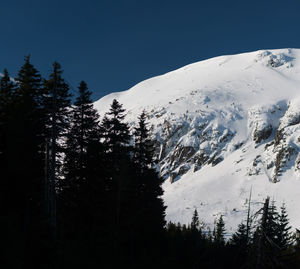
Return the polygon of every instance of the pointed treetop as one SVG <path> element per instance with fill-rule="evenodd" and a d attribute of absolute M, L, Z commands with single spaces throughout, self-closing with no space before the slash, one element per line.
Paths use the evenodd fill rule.
<path fill-rule="evenodd" d="M 91 98 L 92 92 L 88 90 L 88 87 L 85 81 L 81 81 L 79 86 L 78 88 L 79 92 L 79 96 L 77 97 L 75 103 L 73 103 L 77 106 L 85 105 L 88 104 L 92 104 L 92 102 Z"/>
<path fill-rule="evenodd" d="M 5 68 L 3 72 L 3 77 L 9 77 L 9 74 L 6 68 Z"/>
<path fill-rule="evenodd" d="M 215 227 L 214 232 L 214 242 L 218 244 L 225 244 L 225 224 L 223 219 L 223 215 L 221 215 L 218 220 Z"/>
<path fill-rule="evenodd" d="M 29 64 L 30 62 L 31 55 L 29 54 L 24 57 L 25 64 Z"/>
<path fill-rule="evenodd" d="M 6 68 L 5 70 L 4 68 L 3 75 L 1 78 L 1 83 L 0 81 L 1 85 L 0 86 L 2 90 L 6 87 L 13 85 L 13 84 L 10 77 L 8 72 Z"/>
<path fill-rule="evenodd" d="M 60 71 L 62 74 L 63 70 L 60 70 L 61 68 L 60 62 L 59 64 L 56 60 L 52 65 L 53 67 L 54 73 L 56 70 L 56 72 Z"/>
<path fill-rule="evenodd" d="M 193 215 L 191 224 L 191 228 L 194 230 L 198 229 L 200 224 L 197 210 L 195 208 Z"/>
<path fill-rule="evenodd" d="M 121 105 L 116 99 L 114 99 L 111 105 L 110 111 L 106 114 L 111 115 L 115 118 L 118 118 L 119 120 L 123 120 L 125 117 L 126 116 L 122 114 L 127 110 L 123 109 L 122 103 Z"/>
<path fill-rule="evenodd" d="M 4 69 L 4 71 L 3 75 L 0 80 L 0 106 L 3 106 L 9 102 L 9 101 L 12 96 L 14 89 L 14 84 L 11 80 L 7 70 L 8 69 Z"/>

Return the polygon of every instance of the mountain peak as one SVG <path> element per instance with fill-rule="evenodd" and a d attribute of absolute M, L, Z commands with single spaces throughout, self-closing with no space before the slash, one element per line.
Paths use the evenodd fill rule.
<path fill-rule="evenodd" d="M 279 202 L 286 201 L 293 225 L 300 225 L 300 215 L 294 204 L 300 202 L 300 150 L 300 49 L 280 49 L 276 50 L 263 50 L 247 53 L 217 57 L 191 64 L 163 75 L 146 80 L 123 92 L 111 94 L 94 103 L 102 115 L 108 110 L 114 97 L 127 109 L 127 120 L 133 124 L 143 109 L 147 110 L 149 122 L 152 126 L 153 136 L 157 146 L 157 157 L 161 175 L 166 178 L 164 186 L 165 192 L 164 198 L 167 205 L 167 219 L 188 223 L 196 207 L 201 216 L 212 224 L 218 214 L 224 215 L 233 230 L 244 216 L 244 205 L 248 197 L 251 186 L 253 186 L 253 200 L 260 203 L 268 194 Z"/>

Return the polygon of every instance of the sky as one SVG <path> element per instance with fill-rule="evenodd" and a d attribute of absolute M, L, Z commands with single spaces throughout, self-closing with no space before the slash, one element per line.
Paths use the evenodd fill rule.
<path fill-rule="evenodd" d="M 300 0 L 294 0 L 238 0 L 121 0 L 10 0 L 1 2 L 0 11 L 0 73 L 5 67 L 14 78 L 24 61 L 24 56 L 30 54 L 32 62 L 45 78 L 50 74 L 52 62 L 58 61 L 64 70 L 64 77 L 75 93 L 80 80 L 85 80 L 93 93 L 94 101 L 109 93 L 125 90 L 144 80 L 176 69 L 188 64 L 216 56 L 246 52 L 262 49 L 291 48 L 300 48 Z"/>

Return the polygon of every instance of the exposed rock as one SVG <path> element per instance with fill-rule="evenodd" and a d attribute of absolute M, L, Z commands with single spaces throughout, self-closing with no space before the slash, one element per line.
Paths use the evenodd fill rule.
<path fill-rule="evenodd" d="M 194 172 L 198 170 L 208 161 L 209 157 L 210 156 L 208 156 L 202 151 L 201 151 L 195 156 L 194 161 Z"/>
<path fill-rule="evenodd" d="M 295 163 L 295 169 L 296 171 L 300 171 L 300 154 L 299 152 L 296 160 Z"/>
<path fill-rule="evenodd" d="M 259 130 L 260 129 L 255 129 L 253 136 L 253 140 L 257 143 L 260 143 L 265 140 L 269 138 L 272 133 L 273 129 L 272 125 L 268 124 L 270 125 L 268 125 L 263 128 Z"/>
<path fill-rule="evenodd" d="M 183 175 L 187 172 L 188 172 L 190 168 L 191 167 L 187 165 L 183 165 L 178 168 L 180 169 L 177 169 L 177 170 L 170 173 L 170 182 L 172 183 L 176 180 L 178 180 L 178 176 L 179 177 Z"/>
<path fill-rule="evenodd" d="M 185 162 L 191 158 L 195 153 L 196 152 L 194 148 L 190 146 L 187 147 L 177 146 L 173 153 L 171 154 L 170 159 L 171 167 L 175 167 L 174 166 L 178 167 L 181 163 Z"/>
<path fill-rule="evenodd" d="M 276 156 L 275 165 L 274 174 L 273 178 L 275 183 L 276 182 L 278 181 L 278 176 L 279 176 L 281 171 L 280 169 L 282 165 L 284 159 L 285 153 L 285 149 L 283 148 L 281 148 L 278 152 Z"/>

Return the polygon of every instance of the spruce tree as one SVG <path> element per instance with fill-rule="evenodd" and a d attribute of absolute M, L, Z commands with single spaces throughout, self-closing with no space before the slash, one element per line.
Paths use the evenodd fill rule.
<path fill-rule="evenodd" d="M 160 250 L 156 247 L 161 245 L 161 241 L 163 237 L 165 222 L 165 207 L 162 199 L 163 191 L 161 187 L 163 180 L 159 175 L 154 164 L 154 144 L 150 137 L 150 132 L 148 128 L 148 124 L 146 121 L 146 114 L 144 110 L 139 117 L 137 125 L 134 130 L 134 144 L 133 148 L 134 156 L 133 158 L 135 170 L 135 180 L 133 186 L 133 192 L 137 193 L 133 197 L 133 201 L 134 207 L 132 208 L 136 213 L 133 219 L 134 219 L 135 225 L 139 225 L 135 228 L 135 232 L 137 235 L 137 241 L 142 242 L 145 240 L 149 242 L 147 248 L 143 245 L 143 251 L 149 252 L 149 255 L 157 256 Z"/>
<path fill-rule="evenodd" d="M 271 203 L 270 207 L 269 205 L 268 213 L 266 217 L 266 221 L 265 234 L 269 242 L 276 243 L 277 239 L 278 223 L 278 217 L 279 217 L 275 203 L 274 199 Z"/>
<path fill-rule="evenodd" d="M 12 259 L 11 254 L 15 251 L 9 247 L 13 245 L 9 243 L 14 241 L 10 236 L 15 232 L 11 228 L 14 224 L 12 220 L 14 219 L 10 210 L 11 200 L 14 196 L 14 191 L 15 186 L 13 186 L 12 178 L 9 176 L 9 172 L 8 167 L 9 163 L 12 159 L 9 160 L 10 150 L 8 143 L 9 140 L 8 131 L 11 119 L 11 105 L 12 97 L 14 89 L 14 85 L 11 81 L 7 71 L 5 68 L 3 77 L 1 77 L 0 82 L 0 169 L 1 173 L 0 182 L 0 208 L 1 212 L 0 231 L 0 236 L 2 239 L 2 246 L 1 250 L 2 254 L 0 258 L 2 262 L 4 267 L 9 267 L 11 264 L 10 260 Z"/>
<path fill-rule="evenodd" d="M 49 79 L 44 81 L 44 93 L 43 104 L 45 109 L 47 113 L 46 121 L 48 142 L 56 149 L 50 149 L 57 154 L 57 157 L 61 155 L 64 151 L 65 146 L 63 142 L 65 139 L 69 129 L 70 125 L 70 121 L 71 95 L 69 91 L 69 87 L 63 77 L 63 71 L 60 64 L 54 61 L 52 73 L 50 74 Z M 59 165 L 56 169 L 59 170 Z M 58 163 L 58 158 L 56 160 Z"/>
<path fill-rule="evenodd" d="M 291 226 L 289 225 L 289 221 L 286 209 L 284 202 L 281 207 L 281 209 L 280 213 L 278 217 L 278 224 L 276 234 L 276 241 L 275 239 L 276 244 L 280 247 L 281 250 L 284 250 L 291 246 L 292 241 Z"/>
<path fill-rule="evenodd" d="M 192 230 L 196 230 L 200 228 L 199 227 L 200 224 L 197 210 L 195 209 L 192 217 L 191 228 Z"/>
<path fill-rule="evenodd" d="M 223 246 L 225 243 L 225 224 L 223 218 L 223 216 L 221 215 L 218 220 L 214 229 L 213 236 L 213 240 L 214 244 L 215 244 L 219 246 Z"/>
<path fill-rule="evenodd" d="M 3 75 L 0 80 L 0 111 L 8 105 L 11 101 L 11 99 L 13 95 L 15 87 L 15 84 L 12 82 L 7 70 L 8 69 L 4 69 Z"/>
<path fill-rule="evenodd" d="M 125 116 L 125 110 L 119 102 L 115 98 L 111 105 L 110 111 L 106 113 L 102 121 L 102 135 L 106 153 L 107 153 L 111 156 L 113 164 L 119 163 L 121 156 L 129 153 L 128 149 L 130 138 L 129 125 L 124 122 Z"/>
<path fill-rule="evenodd" d="M 7 132 L 9 121 L 11 118 L 11 114 L 12 98 L 14 91 L 15 84 L 12 82 L 6 69 L 4 69 L 4 73 L 0 80 L 0 168 L 4 176 L 6 173 L 8 152 L 7 143 L 7 138 L 8 133 Z M 4 197 L 5 193 L 7 193 L 4 188 L 4 184 L 2 189 L 1 187 L 1 190 L 3 190 L 3 195 L 0 197 Z"/>
<path fill-rule="evenodd" d="M 45 193 L 46 197 L 45 202 L 46 213 L 49 217 L 53 241 L 56 239 L 56 233 L 57 227 L 56 215 L 57 205 L 56 207 L 57 192 L 58 178 L 62 177 L 61 169 L 62 165 L 62 159 L 65 148 L 65 140 L 69 125 L 69 120 L 71 100 L 70 99 L 71 95 L 69 92 L 69 87 L 62 76 L 63 72 L 59 63 L 55 62 L 53 64 L 53 70 L 48 80 L 44 80 L 44 86 L 43 105 L 46 112 L 45 120 L 46 124 L 45 129 L 45 140 L 46 148 L 49 149 L 50 155 L 47 154 L 46 165 L 46 177 Z"/>
<path fill-rule="evenodd" d="M 83 264 L 85 259 L 94 260 L 97 258 L 91 253 L 104 252 L 98 248 L 103 244 L 107 244 L 104 239 L 106 233 L 98 231 L 103 228 L 103 215 L 107 212 L 104 195 L 105 189 L 101 172 L 102 166 L 102 149 L 100 141 L 99 122 L 99 116 L 93 105 L 91 98 L 91 92 L 83 80 L 78 87 L 78 95 L 70 112 L 70 127 L 66 136 L 66 143 L 63 170 L 64 177 L 60 179 L 59 204 L 59 214 L 64 221 L 63 224 L 66 244 L 72 244 L 78 253 L 78 258 Z"/>
<path fill-rule="evenodd" d="M 93 105 L 91 98 L 91 92 L 89 91 L 86 83 L 82 81 L 79 86 L 79 94 L 75 101 L 74 106 L 70 114 L 70 127 L 67 134 L 64 163 L 63 169 L 64 177 L 61 181 L 61 195 L 66 202 L 77 206 L 80 204 L 79 197 L 79 192 L 82 192 L 88 182 L 93 170 L 97 168 L 90 166 L 92 154 L 89 154 L 92 148 L 95 147 L 99 150 L 100 139 L 99 126 L 99 116 Z M 99 164 L 100 166 L 101 161 L 102 160 L 98 159 Z M 92 165 L 97 165 L 95 160 Z"/>
<path fill-rule="evenodd" d="M 79 94 L 75 101 L 73 109 L 71 114 L 71 118 L 70 122 L 71 126 L 67 134 L 67 138 L 65 155 L 64 175 L 66 178 L 78 183 L 78 181 L 82 182 L 87 180 L 87 149 L 90 143 L 94 141 L 98 143 L 100 139 L 99 132 L 99 116 L 97 112 L 94 108 L 91 98 L 91 93 L 88 89 L 87 85 L 83 80 L 79 86 Z"/>
<path fill-rule="evenodd" d="M 150 137 L 150 132 L 147 126 L 145 110 L 139 117 L 138 125 L 135 129 L 134 136 L 134 159 L 137 171 L 138 182 L 137 185 L 137 190 L 139 194 L 139 200 L 144 201 L 144 204 L 140 203 L 143 212 L 147 212 L 149 210 L 147 214 L 150 214 L 144 216 L 143 219 L 147 219 L 150 224 L 152 222 L 154 226 L 163 228 L 165 224 L 164 216 L 165 217 L 165 208 L 163 201 L 161 197 L 163 193 L 161 185 L 163 183 L 163 179 L 158 175 L 156 168 L 154 164 L 154 144 Z"/>
<path fill-rule="evenodd" d="M 272 268 L 273 264 L 278 265 L 279 261 L 280 247 L 276 244 L 278 237 L 277 238 L 278 228 L 278 213 L 275 205 L 275 201 L 269 202 L 269 197 L 267 197 L 264 204 L 263 208 L 261 209 L 262 217 L 256 230 L 253 236 L 252 251 L 253 261 L 257 260 L 256 261 L 256 266 L 259 268 L 263 266 L 266 268 Z"/>
<path fill-rule="evenodd" d="M 138 126 L 134 128 L 134 161 L 139 165 L 141 169 L 145 169 L 147 167 L 153 166 L 153 155 L 154 151 L 153 144 L 150 138 L 150 132 L 149 134 L 148 124 L 146 121 L 146 114 L 145 109 L 141 114 L 138 119 Z"/>
<path fill-rule="evenodd" d="M 247 233 L 247 228 L 245 224 L 244 223 L 240 223 L 242 224 L 239 224 L 238 229 L 233 235 L 231 239 L 231 244 L 235 246 L 243 248 L 247 247 L 248 242 Z"/>
<path fill-rule="evenodd" d="M 130 151 L 131 147 L 129 146 L 130 138 L 129 125 L 124 121 L 125 117 L 125 110 L 119 102 L 114 99 L 111 105 L 110 111 L 106 113 L 101 123 L 101 127 L 100 127 L 104 152 L 103 165 L 105 167 L 104 176 L 104 183 L 106 191 L 106 197 L 107 205 L 109 209 L 106 218 L 107 223 L 111 223 L 110 227 L 111 241 L 113 245 L 113 250 L 115 257 L 120 257 L 121 253 L 120 245 L 124 234 L 127 235 L 125 231 L 128 227 L 128 220 L 131 219 L 127 214 L 132 203 L 132 199 L 127 198 L 132 196 L 132 189 L 127 186 L 131 184 L 131 168 Z M 123 257 L 126 253 L 122 253 Z"/>
<path fill-rule="evenodd" d="M 116 206 L 116 215 L 113 217 L 117 223 L 119 223 L 121 203 L 121 200 L 123 196 L 123 190 L 127 183 L 125 173 L 127 173 L 130 165 L 130 151 L 131 149 L 129 145 L 130 137 L 129 125 L 124 121 L 125 117 L 125 110 L 121 104 L 115 99 L 114 99 L 111 105 L 110 111 L 106 113 L 101 123 L 100 128 L 104 152 L 104 165 L 106 168 L 104 172 L 105 176 L 105 184 L 107 189 L 110 194 L 111 203 Z"/>
<path fill-rule="evenodd" d="M 44 125 L 44 113 L 42 105 L 42 80 L 40 74 L 30 62 L 30 57 L 26 56 L 24 65 L 21 68 L 16 79 L 17 86 L 13 96 L 13 118 L 9 128 L 9 138 L 8 145 L 10 148 L 10 153 L 13 154 L 11 161 L 12 166 L 8 167 L 19 182 L 16 186 L 20 192 L 20 197 L 23 196 L 26 201 L 24 204 L 32 203 L 34 192 L 38 197 L 42 193 L 40 188 L 43 186 L 44 174 L 44 141 L 43 137 Z M 40 203 L 39 199 L 34 203 Z"/>
<path fill-rule="evenodd" d="M 37 262 L 36 255 L 43 255 L 46 253 L 41 246 L 42 240 L 47 234 L 44 225 L 45 221 L 44 214 L 44 163 L 45 157 L 44 130 L 45 126 L 44 117 L 44 110 L 42 104 L 43 95 L 42 86 L 42 79 L 37 69 L 31 64 L 29 56 L 26 56 L 24 65 L 21 68 L 16 79 L 16 88 L 12 95 L 10 119 L 7 128 L 7 137 L 6 144 L 8 149 L 7 168 L 7 172 L 10 184 L 8 189 L 8 193 L 10 197 L 10 213 L 14 215 L 13 218 L 16 223 L 12 223 L 11 227 L 18 227 L 13 233 L 19 237 L 19 245 L 24 247 L 22 253 L 16 254 L 25 257 L 23 261 L 27 266 L 34 266 Z M 6 84 L 10 84 L 6 77 Z"/>
<path fill-rule="evenodd" d="M 230 245 L 232 248 L 233 252 L 233 261 L 237 268 L 241 268 L 244 266 L 243 265 L 247 264 L 248 253 L 249 243 L 248 236 L 247 227 L 248 226 L 243 223 L 239 224 L 238 229 L 233 235 L 230 241 Z"/>

